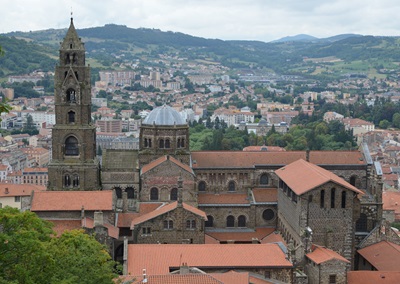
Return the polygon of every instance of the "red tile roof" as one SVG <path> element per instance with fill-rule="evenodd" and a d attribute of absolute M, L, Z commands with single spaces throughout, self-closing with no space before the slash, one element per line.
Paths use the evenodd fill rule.
<path fill-rule="evenodd" d="M 329 249 L 322 246 L 313 245 L 312 248 L 312 252 L 308 253 L 306 256 L 311 260 L 317 264 L 320 264 L 330 260 L 337 260 L 342 261 L 347 263 L 351 262 L 339 254 Z"/>
<path fill-rule="evenodd" d="M 142 269 L 146 269 L 148 275 L 157 275 L 169 273 L 170 268 L 178 268 L 181 263 L 186 263 L 191 267 L 196 267 L 200 269 L 204 267 L 213 268 L 240 268 L 261 267 L 270 268 L 279 267 L 292 268 L 292 264 L 286 259 L 286 255 L 277 244 L 226 244 L 222 245 L 216 244 L 130 244 L 128 247 L 128 273 L 132 275 L 141 275 Z"/>
<path fill-rule="evenodd" d="M 275 228 L 256 228 L 255 231 L 251 232 L 245 231 L 240 231 L 240 229 L 237 229 L 234 233 L 233 231 L 229 232 L 214 232 L 206 231 L 206 235 L 208 235 L 213 238 L 221 242 L 226 242 L 224 241 L 232 240 L 238 242 L 252 242 L 253 237 L 258 239 L 259 241 L 275 231 Z"/>
<path fill-rule="evenodd" d="M 228 271 L 230 272 L 222 273 L 212 273 L 208 275 L 210 275 L 216 279 L 217 279 L 222 282 L 220 283 L 233 284 L 246 284 L 250 283 L 249 278 L 249 274 L 248 272 L 244 272 Z"/>
<path fill-rule="evenodd" d="M 255 202 L 277 202 L 277 188 L 255 188 L 254 190 L 253 188 L 253 193 L 255 200 Z"/>
<path fill-rule="evenodd" d="M 303 194 L 317 187 L 327 183 L 332 182 L 340 185 L 359 194 L 363 194 L 363 192 L 344 180 L 333 173 L 313 164 L 301 159 L 294 162 L 275 171 L 279 178 L 283 180 L 298 196 Z"/>
<path fill-rule="evenodd" d="M 57 236 L 60 236 L 64 231 L 68 230 L 81 229 L 82 227 L 82 223 L 81 219 L 75 220 L 70 220 L 64 219 L 56 220 L 52 219 L 50 220 L 46 220 L 54 224 L 53 230 L 57 233 Z"/>
<path fill-rule="evenodd" d="M 143 174 L 152 169 L 169 160 L 181 168 L 190 173 L 193 173 L 193 171 L 188 165 L 184 164 L 178 160 L 171 156 L 167 155 L 166 155 L 157 159 L 142 167 L 141 172 L 141 174 Z"/>
<path fill-rule="evenodd" d="M 198 203 L 200 207 L 203 204 L 250 204 L 250 200 L 249 202 L 247 194 L 235 193 L 211 194 L 205 193 L 200 193 L 202 194 L 198 194 Z"/>
<path fill-rule="evenodd" d="M 113 193 L 110 189 L 105 191 L 51 191 L 35 192 L 31 206 L 31 211 L 80 211 L 83 206 L 86 211 L 94 211 L 98 210 L 109 211 L 113 210 L 113 200 L 112 195 Z"/>
<path fill-rule="evenodd" d="M 400 246 L 390 242 L 386 241 L 381 241 L 381 242 L 371 245 L 362 249 L 358 250 L 358 253 L 364 258 L 373 266 L 380 271 L 400 271 Z"/>
<path fill-rule="evenodd" d="M 0 186 L 0 197 L 4 197 L 11 196 L 11 197 L 18 196 L 30 196 L 32 192 L 33 191 L 37 192 L 39 191 L 43 191 L 47 188 L 45 186 L 29 184 L 17 184 L 1 183 Z"/>
<path fill-rule="evenodd" d="M 400 271 L 349 271 L 347 274 L 347 283 L 350 284 L 397 284 L 399 283 L 400 275 Z"/>
<path fill-rule="evenodd" d="M 384 191 L 382 195 L 383 203 L 383 209 L 386 210 L 392 210 L 394 211 L 396 220 L 400 220 L 400 192 Z"/>
<path fill-rule="evenodd" d="M 117 213 L 117 226 L 120 227 L 130 227 L 133 220 L 137 218 L 142 215 L 146 214 L 152 211 L 153 211 L 165 203 L 160 202 L 154 203 L 149 203 L 145 202 L 147 203 L 140 203 L 139 208 L 139 212 L 129 213 Z"/>
<path fill-rule="evenodd" d="M 125 280 L 131 280 L 128 282 L 122 282 L 125 283 L 140 284 L 144 283 L 155 284 L 186 284 L 190 283 L 197 284 L 195 283 L 202 284 L 225 284 L 214 278 L 208 274 L 203 274 L 198 273 L 194 274 L 187 274 L 183 275 L 177 274 L 153 275 L 146 276 L 146 283 L 143 276 L 130 277 Z M 248 284 L 245 282 L 240 282 L 242 284 Z"/>
<path fill-rule="evenodd" d="M 250 146 L 243 148 L 243 151 L 255 151 L 259 152 L 261 151 L 276 152 L 287 151 L 284 148 L 276 146 L 268 146 L 262 145 L 264 146 Z"/>
<path fill-rule="evenodd" d="M 256 165 L 286 165 L 300 159 L 306 160 L 306 152 L 304 151 L 267 152 L 256 152 L 234 151 L 206 151 L 196 152 L 192 152 L 193 168 L 252 168 Z M 357 151 L 310 151 L 309 156 L 310 162 L 319 165 L 366 165 L 366 163 L 361 152 Z"/>
<path fill-rule="evenodd" d="M 276 232 L 274 232 L 261 239 L 261 242 L 262 244 L 267 243 L 275 243 L 280 242 L 287 246 L 287 245 L 281 234 Z"/>
<path fill-rule="evenodd" d="M 176 209 L 179 201 L 175 201 L 175 202 L 164 205 L 159 207 L 153 211 L 146 214 L 144 214 L 133 220 L 131 225 L 131 229 L 133 229 L 135 225 L 139 224 L 152 219 L 156 217 Z M 182 203 L 184 209 L 202 217 L 205 220 L 207 220 L 207 217 L 204 211 L 200 210 L 199 209 L 185 203 Z"/>

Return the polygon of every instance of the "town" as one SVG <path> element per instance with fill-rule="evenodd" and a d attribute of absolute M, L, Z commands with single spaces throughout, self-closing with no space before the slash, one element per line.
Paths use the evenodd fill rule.
<path fill-rule="evenodd" d="M 384 283 L 395 283 L 400 277 L 400 194 L 399 190 L 400 116 L 398 77 L 393 74 L 372 78 L 360 73 L 349 73 L 322 86 L 308 76 L 277 74 L 263 70 L 244 68 L 233 69 L 218 62 L 203 60 L 194 61 L 179 54 L 160 53 L 148 61 L 124 61 L 124 54 L 114 54 L 115 62 L 106 70 L 99 70 L 97 75 L 87 64 L 86 51 L 72 20 L 60 47 L 56 70 L 46 72 L 39 70 L 29 74 L 8 76 L 0 91 L 11 110 L 1 113 L 0 164 L 0 208 L 8 206 L 35 213 L 39 217 L 54 224 L 53 230 L 60 236 L 65 230 L 83 229 L 107 247 L 110 257 L 122 265 L 121 283 L 251 283 Z M 318 64 L 337 62 L 336 58 L 306 59 Z M 35 95 L 24 96 L 26 89 Z"/>

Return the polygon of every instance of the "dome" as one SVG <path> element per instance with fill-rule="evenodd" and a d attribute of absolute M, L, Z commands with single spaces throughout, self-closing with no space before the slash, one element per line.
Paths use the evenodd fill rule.
<path fill-rule="evenodd" d="M 268 125 L 268 122 L 263 118 L 259 121 L 258 125 L 260 126 L 264 126 Z"/>
<path fill-rule="evenodd" d="M 186 125 L 187 123 L 177 111 L 171 107 L 166 105 L 163 105 L 163 106 L 153 109 L 149 114 L 144 120 L 141 124 L 154 125 L 152 124 L 159 125 Z"/>

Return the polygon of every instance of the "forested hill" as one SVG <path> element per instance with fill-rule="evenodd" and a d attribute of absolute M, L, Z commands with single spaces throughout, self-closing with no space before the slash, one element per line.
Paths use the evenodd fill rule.
<path fill-rule="evenodd" d="M 159 54 L 177 54 L 190 60 L 201 59 L 216 61 L 233 68 L 254 67 L 268 68 L 279 73 L 305 73 L 301 68 L 312 63 L 305 62 L 304 58 L 314 58 L 331 57 L 349 64 L 355 61 L 363 61 L 370 66 L 376 66 L 384 62 L 400 62 L 400 39 L 396 37 L 380 37 L 353 35 L 340 35 L 326 39 L 314 39 L 310 41 L 295 41 L 273 42 L 268 43 L 257 41 L 225 41 L 217 39 L 208 39 L 187 35 L 182 33 L 143 28 L 135 29 L 120 25 L 109 24 L 104 26 L 77 30 L 85 43 L 89 59 L 95 60 L 99 68 L 109 68 L 112 62 L 116 61 L 119 54 L 124 54 L 124 60 L 131 60 L 143 57 L 149 58 L 157 58 Z M 0 59 L 0 77 L 12 74 L 21 74 L 33 69 L 53 70 L 60 42 L 66 33 L 66 29 L 49 29 L 49 30 L 26 32 L 16 32 L 0 35 L 0 44 L 6 52 L 6 56 Z"/>

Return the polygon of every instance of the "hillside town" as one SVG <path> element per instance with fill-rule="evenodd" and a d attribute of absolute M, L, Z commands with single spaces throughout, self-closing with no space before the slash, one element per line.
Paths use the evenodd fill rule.
<path fill-rule="evenodd" d="M 273 130 L 284 135 L 297 124 L 292 121 L 300 115 L 312 118 L 322 99 L 327 104 L 350 106 L 362 100 L 373 106 L 381 100 L 399 103 L 400 89 L 397 78 L 372 79 L 358 74 L 351 74 L 328 84 L 327 90 L 295 92 L 295 82 L 301 81 L 306 87 L 315 84 L 312 79 L 244 70 L 234 76 L 229 68 L 220 64 L 194 63 L 180 56 L 162 55 L 153 62 L 123 62 L 109 70 L 98 71 L 97 81 L 91 82 L 91 71 L 85 60 L 85 48 L 71 19 L 70 26 L 60 46 L 59 61 L 54 72 L 46 73 L 40 71 L 22 76 L 9 76 L 8 82 L 38 82 L 50 76 L 54 78 L 54 97 L 44 93 L 44 87 L 35 85 L 35 91 L 43 95 L 33 98 L 20 96 L 16 97 L 12 88 L 1 88 L 0 92 L 12 110 L 1 114 L 0 161 L 0 207 L 11 206 L 23 211 L 30 211 L 54 224 L 54 230 L 59 234 L 66 230 L 83 229 L 107 247 L 112 258 L 123 265 L 122 283 L 394 283 L 400 278 L 400 233 L 395 224 L 400 225 L 399 157 L 400 153 L 400 130 L 333 111 L 323 112 L 323 121 L 341 123 L 353 136 L 356 147 L 334 151 L 305 149 L 291 150 L 266 143 L 264 137 Z M 244 148 L 240 151 L 192 151 L 190 143 L 190 125 L 202 123 L 218 123 L 260 137 L 259 143 Z M 368 95 L 358 95 L 359 90 L 368 91 Z M 10 134 L 16 130 L 23 133 Z"/>

